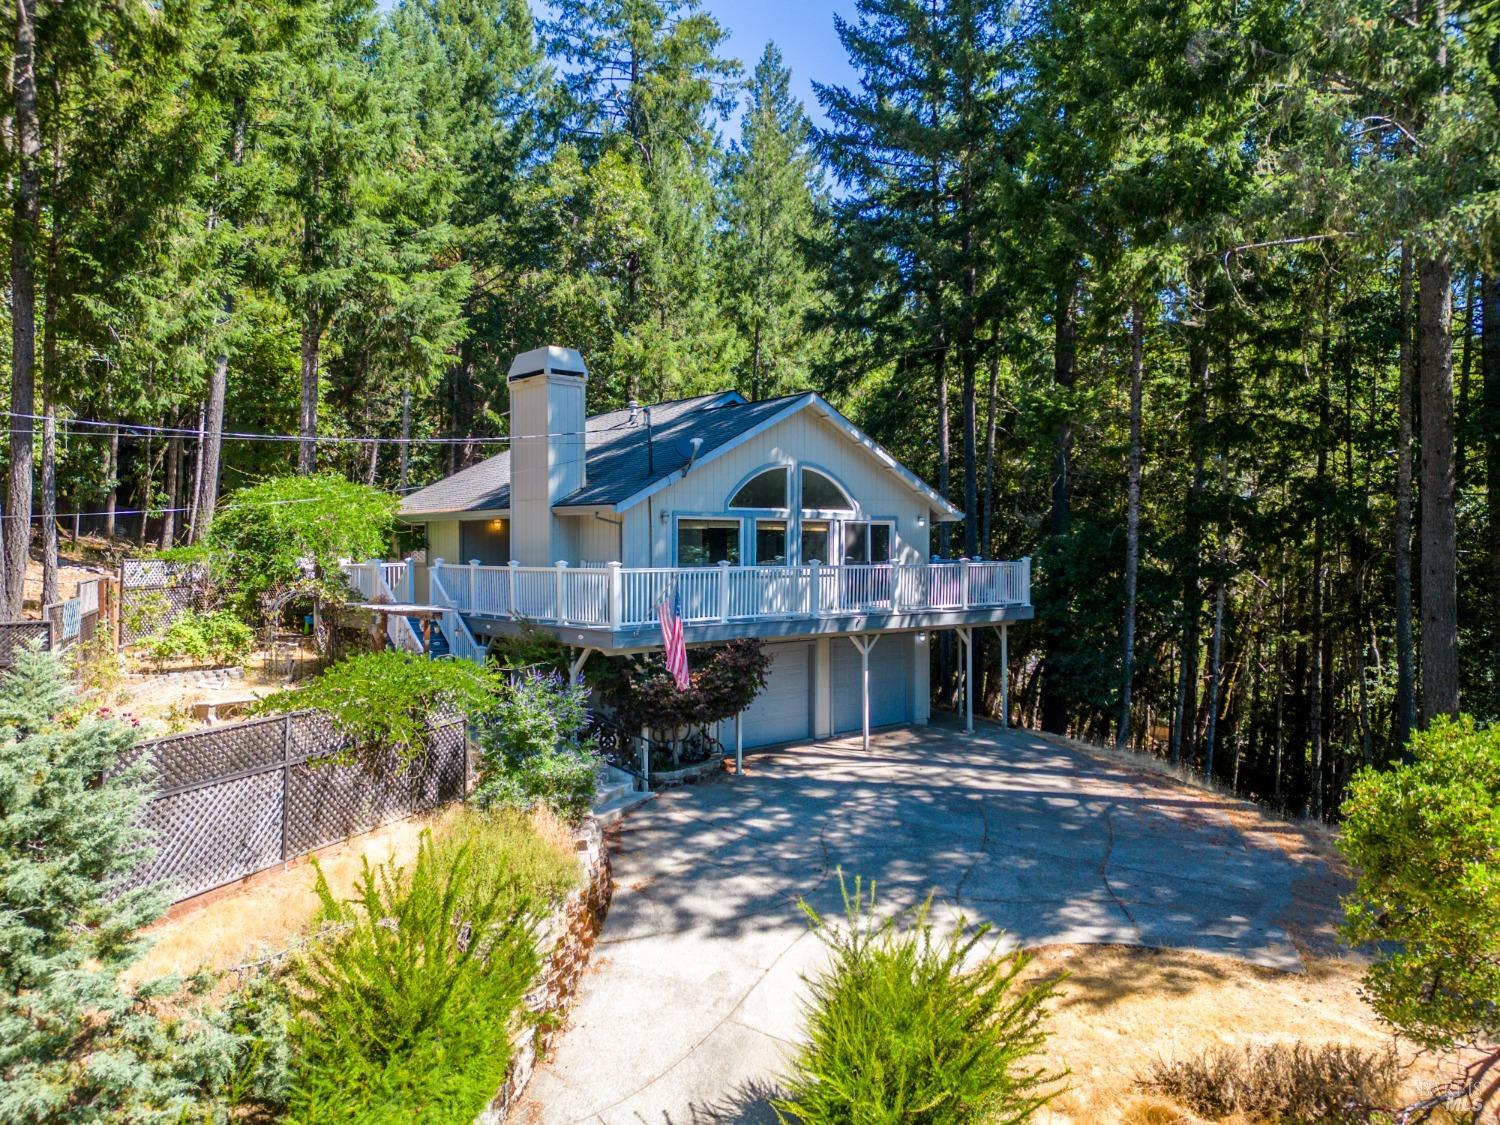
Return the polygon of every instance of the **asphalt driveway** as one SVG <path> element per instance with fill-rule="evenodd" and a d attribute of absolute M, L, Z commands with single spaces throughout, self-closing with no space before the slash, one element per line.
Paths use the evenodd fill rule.
<path fill-rule="evenodd" d="M 905 906 L 933 893 L 940 915 L 993 924 L 1007 944 L 1124 943 L 1198 950 L 1294 972 L 1302 965 L 1281 924 L 1299 867 L 1276 843 L 1274 825 L 1245 832 L 1229 804 L 1025 734 L 989 727 L 970 737 L 952 728 L 930 727 L 879 734 L 866 754 L 856 738 L 748 756 L 746 776 L 668 792 L 626 817 L 614 860 L 615 898 L 566 1030 L 532 1083 L 523 1120 L 551 1123 L 672 1123 L 775 1121 L 764 1100 L 800 1025 L 801 975 L 816 968 L 824 954 L 796 902 L 802 897 L 822 912 L 841 908 L 837 871 L 875 880 L 882 905 Z"/>

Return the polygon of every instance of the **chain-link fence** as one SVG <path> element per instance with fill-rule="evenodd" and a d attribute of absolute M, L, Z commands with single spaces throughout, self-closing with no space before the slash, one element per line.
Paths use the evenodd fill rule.
<path fill-rule="evenodd" d="M 208 609 L 210 591 L 208 571 L 206 565 L 154 559 L 130 559 L 120 563 L 120 644 L 128 645 L 168 628 L 182 613 Z"/>
<path fill-rule="evenodd" d="M 458 799 L 464 794 L 467 775 L 467 737 L 465 720 L 456 714 L 432 722 L 425 754 L 403 767 L 392 753 L 346 765 L 327 760 L 348 745 L 325 713 L 308 711 L 264 718 L 141 743 L 135 756 L 146 755 L 157 789 L 142 818 L 153 839 L 155 854 L 130 880 L 131 886 L 164 881 L 176 902 L 405 816 Z"/>

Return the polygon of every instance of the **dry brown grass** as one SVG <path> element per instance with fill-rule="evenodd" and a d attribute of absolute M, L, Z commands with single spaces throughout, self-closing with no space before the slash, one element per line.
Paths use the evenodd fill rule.
<path fill-rule="evenodd" d="M 149 952 L 130 972 L 131 979 L 142 980 L 169 974 L 188 975 L 200 970 L 225 971 L 279 953 L 305 934 L 319 909 L 311 864 L 306 858 L 266 871 L 172 907 L 164 918 L 146 932 L 154 942 Z M 406 865 L 415 860 L 423 831 L 431 830 L 437 835 L 463 811 L 456 805 L 435 812 L 408 818 L 314 853 L 335 895 L 353 894 L 364 862 Z M 575 855 L 574 832 L 546 809 L 530 813 L 531 823 L 541 840 L 563 855 Z"/>
<path fill-rule="evenodd" d="M 312 867 L 304 859 L 253 876 L 175 906 L 146 933 L 155 942 L 145 957 L 131 971 L 131 978 L 141 980 L 172 973 L 186 975 L 202 969 L 222 971 L 278 952 L 304 933 L 319 908 Z M 362 861 L 407 863 L 416 856 L 421 834 L 426 828 L 438 828 L 458 810 L 454 808 L 405 819 L 315 853 L 335 894 L 352 893 L 361 871 Z"/>
<path fill-rule="evenodd" d="M 1303 1045 L 1314 1049 L 1334 1045 L 1376 1053 L 1392 1048 L 1392 1037 L 1357 994 L 1362 967 L 1353 959 L 1311 958 L 1306 974 L 1287 974 L 1209 955 L 1121 946 L 1053 946 L 1039 950 L 1028 974 L 1034 979 L 1062 979 L 1059 998 L 1052 1007 L 1045 1064 L 1070 1069 L 1069 1087 L 1038 1119 L 1048 1125 L 1193 1125 L 1204 1120 L 1166 1097 L 1145 1091 L 1140 1084 L 1160 1062 L 1200 1057 L 1207 1049 Z M 1407 1092 L 1428 1090 L 1446 1070 L 1442 1060 L 1426 1058 L 1402 1072 Z M 1397 1051 L 1405 1062 L 1415 1057 L 1409 1048 Z"/>

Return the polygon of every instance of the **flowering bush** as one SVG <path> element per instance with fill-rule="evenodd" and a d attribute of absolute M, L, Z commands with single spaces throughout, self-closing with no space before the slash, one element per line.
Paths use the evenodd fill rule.
<path fill-rule="evenodd" d="M 591 807 L 596 787 L 599 762 L 591 742 L 583 736 L 588 722 L 587 691 L 582 685 L 569 685 L 558 674 L 530 672 L 514 675 L 502 690 L 491 719 L 480 728 L 481 761 L 473 800 L 480 808 L 503 807 L 529 808 L 538 803 L 546 804 L 555 814 L 570 822 L 580 820 Z"/>
<path fill-rule="evenodd" d="M 595 689 L 621 724 L 630 729 L 672 730 L 715 723 L 738 714 L 764 689 L 770 660 L 759 640 L 745 637 L 714 648 L 694 649 L 690 654 L 691 683 L 686 691 L 679 690 L 660 652 L 613 658 L 595 681 Z"/>

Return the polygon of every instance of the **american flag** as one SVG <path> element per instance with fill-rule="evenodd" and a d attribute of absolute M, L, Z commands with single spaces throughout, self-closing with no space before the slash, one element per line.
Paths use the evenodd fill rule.
<path fill-rule="evenodd" d="M 657 610 L 660 623 L 667 670 L 672 674 L 679 690 L 684 692 L 690 685 L 690 679 L 684 637 L 680 596 L 675 581 L 657 602 Z"/>

